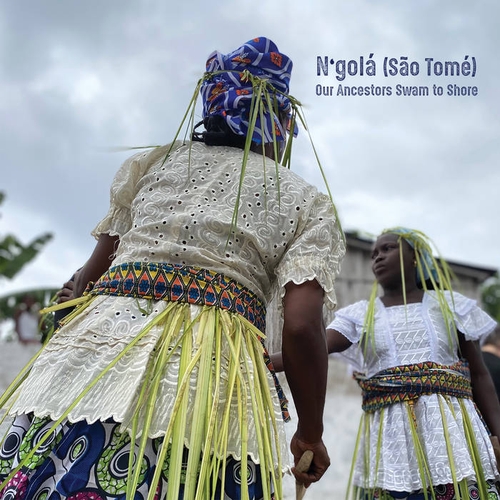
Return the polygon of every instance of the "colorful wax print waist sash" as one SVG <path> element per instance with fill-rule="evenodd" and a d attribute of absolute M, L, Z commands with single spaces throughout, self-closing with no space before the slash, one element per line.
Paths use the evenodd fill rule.
<path fill-rule="evenodd" d="M 130 262 L 111 267 L 89 290 L 89 295 L 110 295 L 189 303 L 190 304 L 215 306 L 243 316 L 261 332 L 265 333 L 265 319 L 266 309 L 264 303 L 251 291 L 236 281 L 220 273 L 205 269 L 186 265 L 162 263 L 150 263 Z M 264 360 L 272 376 L 280 402 L 283 417 L 284 421 L 289 421 L 288 402 L 277 377 L 263 339 L 259 337 L 263 347 Z"/>
<path fill-rule="evenodd" d="M 162 263 L 150 263 L 130 262 L 111 267 L 94 285 L 89 294 L 94 295 L 129 296 L 154 300 L 161 300 L 183 302 L 196 305 L 212 305 L 241 315 L 261 331 L 265 333 L 265 305 L 254 293 L 236 281 L 222 274 L 205 269 L 186 265 Z"/>
<path fill-rule="evenodd" d="M 408 365 L 398 366 L 379 372 L 371 378 L 365 378 L 361 372 L 354 372 L 354 377 L 362 390 L 362 407 L 365 412 L 373 412 L 392 404 L 407 401 L 414 401 L 422 395 L 443 394 L 461 398 L 467 398 L 472 399 L 472 391 L 468 364 L 465 360 L 461 360 L 456 363 L 448 366 L 430 362 Z"/>

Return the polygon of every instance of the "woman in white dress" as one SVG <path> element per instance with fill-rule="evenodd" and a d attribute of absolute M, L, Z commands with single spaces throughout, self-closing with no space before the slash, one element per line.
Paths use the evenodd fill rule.
<path fill-rule="evenodd" d="M 326 386 L 327 356 L 322 310 L 335 308 L 334 278 L 345 248 L 333 201 L 277 161 L 286 145 L 288 119 L 293 136 L 296 101 L 287 93 L 292 63 L 269 38 L 254 38 L 229 54 L 211 53 L 199 87 L 202 97 L 205 132 L 194 134 L 195 141 L 179 141 L 132 156 L 118 171 L 112 184 L 110 210 L 92 232 L 98 241 L 92 256 L 79 272 L 73 289 L 77 298 L 90 282 L 84 296 L 64 304 L 78 307 L 68 315 L 29 370 L 24 381 L 0 399 L 16 418 L 0 450 L 0 496 L 1 500 L 68 499 L 116 500 L 175 499 L 282 499 L 281 475 L 289 469 L 283 421 L 286 417 L 286 405 L 265 355 L 264 338 L 267 305 L 275 296 L 285 319 L 283 342 L 291 372 L 301 374 L 290 386 L 299 414 L 298 428 L 291 447 L 296 462 L 307 449 L 315 452 L 310 468 L 295 475 L 305 486 L 320 479 L 330 464 L 322 439 L 322 418 Z"/>
<path fill-rule="evenodd" d="M 479 342 L 495 328 L 495 322 L 470 299 L 451 290 L 448 271 L 445 262 L 437 263 L 432 254 L 431 242 L 423 233 L 403 228 L 395 228 L 383 232 L 375 242 L 372 253 L 372 269 L 377 281 L 370 300 L 363 300 L 337 311 L 334 319 L 327 329 L 329 353 L 338 353 L 349 360 L 357 371 L 355 375 L 363 391 L 363 414 L 358 435 L 348 496 L 357 499 L 401 499 L 410 500 L 493 499 L 500 498 L 498 483 L 499 476 L 493 444 L 500 433 L 500 409 L 492 380 L 482 360 Z M 382 295 L 378 297 L 377 288 L 382 288 Z"/>

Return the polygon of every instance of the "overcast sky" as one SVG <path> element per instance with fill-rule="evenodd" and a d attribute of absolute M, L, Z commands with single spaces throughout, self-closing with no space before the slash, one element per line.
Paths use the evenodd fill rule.
<path fill-rule="evenodd" d="M 0 3 L 0 107 L 1 189 L 7 196 L 0 209 L 0 238 L 11 231 L 25 243 L 46 230 L 55 235 L 36 260 L 13 280 L 0 280 L 0 294 L 41 286 L 60 286 L 89 256 L 95 243 L 89 233 L 107 211 L 109 186 L 116 171 L 129 152 L 115 152 L 116 148 L 168 143 L 176 131 L 210 51 L 229 52 L 253 37 L 268 36 L 294 61 L 291 91 L 304 105 L 306 117 L 345 229 L 375 233 L 394 225 L 406 225 L 426 231 L 446 258 L 483 267 L 500 268 L 499 193 L 500 184 L 499 33 L 499 2 L 460 0 L 383 0 L 255 2 L 245 1 L 183 2 L 136 0 L 36 1 L 19 0 Z M 305 132 L 301 131 L 296 145 L 293 170 L 324 190 Z M 337 96 L 339 89 L 366 87 L 389 95 Z M 439 75 L 441 62 L 459 62 L 461 75 Z M 430 95 L 398 96 L 398 85 L 428 90 Z M 477 95 L 448 96 L 448 85 L 471 91 Z M 335 61 L 317 76 L 317 57 Z M 338 60 L 348 62 L 351 74 L 342 79 Z M 388 59 L 398 74 L 384 76 L 384 59 Z M 402 56 L 412 63 L 413 74 L 403 75 Z M 318 95 L 318 85 L 332 90 L 333 95 Z M 368 60 L 374 61 L 375 75 L 369 73 Z M 434 59 L 429 76 L 426 59 Z M 361 56 L 365 67 L 361 75 Z"/>

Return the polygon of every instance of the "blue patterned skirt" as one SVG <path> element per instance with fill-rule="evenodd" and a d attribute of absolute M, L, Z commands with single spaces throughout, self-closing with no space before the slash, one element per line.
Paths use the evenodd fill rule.
<path fill-rule="evenodd" d="M 0 491 L 0 500 L 125 500 L 131 450 L 129 434 L 120 432 L 120 425 L 113 421 L 89 423 L 81 421 L 74 423 L 66 422 L 59 427 L 5 486 Z M 2 445 L 0 452 L 0 483 L 4 480 L 53 425 L 53 421 L 21 415 L 16 417 Z M 228 457 L 225 467 L 220 469 L 217 477 L 213 479 L 213 489 L 211 498 L 218 500 L 239 500 L 241 496 L 241 462 Z M 150 439 L 141 460 L 140 477 L 134 500 L 144 500 L 148 497 L 151 480 L 155 471 L 156 457 L 162 443 L 160 439 Z M 260 467 L 249 459 L 247 465 L 247 481 L 250 500 L 263 500 Z M 154 496 L 155 500 L 166 499 L 168 487 L 167 480 L 169 461 L 167 451 L 167 459 L 163 465 L 162 478 L 158 485 Z M 185 471 L 189 451 L 185 449 L 183 460 Z M 183 499 L 183 477 L 177 499 Z M 132 461 L 137 462 L 140 458 L 134 455 Z"/>

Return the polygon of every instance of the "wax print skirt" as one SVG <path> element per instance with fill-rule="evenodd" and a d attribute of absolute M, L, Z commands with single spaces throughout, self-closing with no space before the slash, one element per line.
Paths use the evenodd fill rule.
<path fill-rule="evenodd" d="M 286 439 L 283 428 L 285 398 L 280 400 L 262 342 L 265 319 L 265 311 L 254 294 L 232 280 L 213 272 L 186 266 L 128 263 L 110 269 L 80 301 L 75 309 L 0 400 L 0 405 L 16 418 L 3 442 L 0 459 L 0 499 L 135 499 L 281 499 L 281 476 L 288 468 Z"/>
<path fill-rule="evenodd" d="M 0 451 L 0 481 L 4 480 L 8 473 L 17 467 L 48 430 L 51 436 L 7 483 L 0 492 L 0 500 L 113 500 L 126 498 L 130 460 L 141 465 L 133 499 L 140 500 L 150 497 L 156 499 L 167 498 L 170 461 L 169 450 L 162 467 L 161 479 L 152 492 L 151 487 L 162 439 L 150 439 L 139 459 L 137 444 L 132 450 L 130 437 L 119 430 L 120 425 L 112 421 L 89 424 L 84 421 L 73 423 L 66 422 L 58 426 L 56 430 L 50 431 L 53 421 L 24 415 L 16 418 Z M 238 500 L 242 498 L 242 482 L 241 461 L 229 458 L 213 479 L 208 498 L 227 500 Z M 274 492 L 270 490 L 270 496 L 264 496 L 260 466 L 248 459 L 247 466 L 246 488 L 249 500 L 274 499 Z M 186 447 L 182 453 L 180 483 L 174 498 L 183 499 L 189 453 Z"/>

